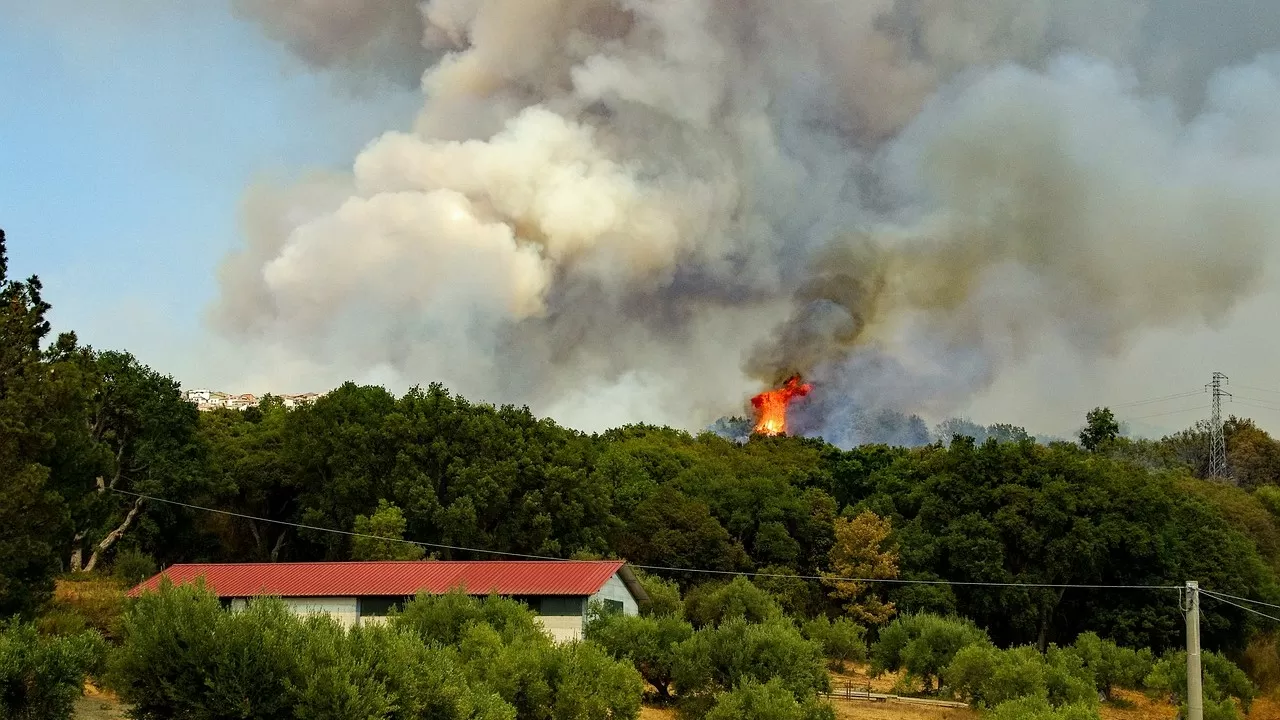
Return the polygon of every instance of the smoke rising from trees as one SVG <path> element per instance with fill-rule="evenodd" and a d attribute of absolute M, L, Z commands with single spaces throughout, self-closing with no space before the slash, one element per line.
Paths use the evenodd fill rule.
<path fill-rule="evenodd" d="M 761 387 L 801 371 L 818 386 L 797 425 L 831 436 L 849 435 L 850 412 L 890 409 L 939 417 L 960 407 L 1049 336 L 1086 358 L 1115 356 L 1152 328 L 1189 328 L 1220 318 L 1260 288 L 1280 221 L 1280 60 L 1256 53 L 1280 45 L 1280 9 L 1248 0 L 1217 3 L 1209 33 L 1200 6 L 1187 0 L 1000 0 L 765 3 L 746 0 L 432 0 L 427 3 L 239 0 L 238 9 L 315 66 L 402 81 L 421 76 L 424 103 L 410 131 L 393 130 L 372 141 L 345 177 L 312 178 L 292 188 L 252 188 L 246 202 L 245 245 L 224 266 L 214 321 L 226 334 L 277 356 L 306 359 L 319 382 L 374 376 L 402 384 L 441 379 L 467 395 L 526 404 L 584 428 L 618 424 L 640 416 L 695 428 L 731 412 Z"/>

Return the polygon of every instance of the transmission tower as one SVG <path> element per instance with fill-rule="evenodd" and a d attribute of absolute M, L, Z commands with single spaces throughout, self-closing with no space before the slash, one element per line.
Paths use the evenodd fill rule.
<path fill-rule="evenodd" d="M 1230 380 L 1226 375 L 1216 371 L 1212 377 L 1212 382 L 1206 387 L 1212 391 L 1212 414 L 1210 430 L 1210 477 L 1217 479 L 1229 479 L 1229 474 L 1221 411 L 1221 404 L 1224 397 L 1230 399 L 1231 394 L 1222 389 Z"/>

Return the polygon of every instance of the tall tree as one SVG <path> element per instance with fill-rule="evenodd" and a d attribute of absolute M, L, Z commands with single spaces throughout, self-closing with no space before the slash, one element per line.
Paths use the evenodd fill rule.
<path fill-rule="evenodd" d="M 1114 441 L 1119 435 L 1120 429 L 1119 425 L 1110 409 L 1100 407 L 1088 412 L 1086 418 L 1086 427 L 1080 432 L 1080 442 L 1082 447 L 1092 452 L 1102 449 Z"/>
<path fill-rule="evenodd" d="M 29 613 L 52 591 L 52 577 L 57 565 L 56 537 L 66 526 L 66 512 L 60 497 L 49 486 L 49 457 L 54 448 L 58 428 L 57 415 L 67 407 L 62 403 L 54 367 L 40 347 L 51 330 L 46 315 L 50 307 L 42 298 L 40 280 L 34 276 L 24 282 L 9 279 L 5 235 L 0 230 L 0 614 Z M 64 348 L 75 345 L 70 336 L 60 339 L 59 346 Z"/>
<path fill-rule="evenodd" d="M 357 535 L 352 542 L 352 560 L 360 561 L 373 560 L 419 560 L 426 554 L 422 547 L 404 542 L 404 535 L 407 522 L 399 507 L 383 499 L 379 501 L 378 509 L 369 516 L 357 515 L 354 525 L 354 531 Z"/>
<path fill-rule="evenodd" d="M 205 476 L 197 433 L 198 410 L 182 397 L 178 382 L 143 365 L 126 352 L 101 352 L 95 360 L 99 383 L 93 401 L 90 423 L 91 438 L 108 457 L 101 474 L 82 479 L 80 500 L 73 508 L 76 525 L 71 551 L 71 570 L 92 571 L 138 521 L 146 502 L 139 494 L 165 498 L 190 498 Z M 85 549 L 89 551 L 88 561 L 83 561 Z"/>
<path fill-rule="evenodd" d="M 897 551 L 890 541 L 891 523 L 868 510 L 853 518 L 838 518 L 835 522 L 835 544 L 828 554 L 832 571 L 824 574 L 824 582 L 833 588 L 831 595 L 845 602 L 845 608 L 859 623 L 882 624 L 891 619 L 895 611 L 893 603 L 883 601 L 877 594 L 878 589 L 869 583 L 853 581 L 848 578 L 872 580 L 897 578 L 899 572 Z"/>

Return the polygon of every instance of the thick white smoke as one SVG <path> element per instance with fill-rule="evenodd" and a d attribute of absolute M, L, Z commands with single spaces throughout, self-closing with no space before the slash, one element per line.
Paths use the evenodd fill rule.
<path fill-rule="evenodd" d="M 1280 227 L 1280 65 L 1252 53 L 1280 44 L 1280 22 L 1267 33 L 1245 22 L 1254 2 L 1221 2 L 1219 26 L 1240 29 L 1211 43 L 1187 30 L 1194 9 L 1181 0 L 794 0 L 432 0 L 424 3 L 240 0 L 240 7 L 312 63 L 404 76 L 406 64 L 421 63 L 424 104 L 411 132 L 389 132 L 366 147 L 347 178 L 317 178 L 289 190 L 255 188 L 247 201 L 246 246 L 225 265 L 215 320 L 226 332 L 322 367 L 317 384 L 376 375 L 403 384 L 438 380 L 479 399 L 525 403 L 584 428 L 644 419 L 695 428 L 734 410 L 749 394 L 797 370 L 819 383 L 803 426 L 841 438 L 848 405 L 940 415 L 963 405 L 1047 336 L 1087 358 L 1118 354 L 1149 328 L 1193 326 L 1222 316 L 1257 288 Z"/>

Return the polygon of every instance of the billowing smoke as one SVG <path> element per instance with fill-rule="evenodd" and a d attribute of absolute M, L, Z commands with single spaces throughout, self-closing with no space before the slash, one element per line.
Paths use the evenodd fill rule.
<path fill-rule="evenodd" d="M 310 63 L 404 78 L 421 75 L 424 104 L 410 132 L 389 132 L 366 147 L 347 178 L 315 178 L 290 189 L 254 188 L 246 201 L 246 246 L 225 264 L 215 320 L 229 334 L 311 360 L 318 382 L 377 377 L 401 384 L 438 380 L 479 399 L 523 403 L 585 428 L 642 420 L 696 427 L 733 412 L 750 394 L 797 371 L 818 385 L 796 422 L 810 432 L 853 442 L 868 434 L 851 428 L 885 410 L 938 416 L 962 406 L 1047 336 L 1064 341 L 1084 358 L 1119 354 L 1147 329 L 1191 327 L 1221 317 L 1257 289 L 1280 230 L 1280 61 L 1255 53 L 1280 45 L 1280 7 L 1247 0 L 1214 2 L 1213 34 L 1200 33 L 1199 3 L 1181 0 L 434 0 L 424 3 L 238 0 L 239 7 Z"/>

